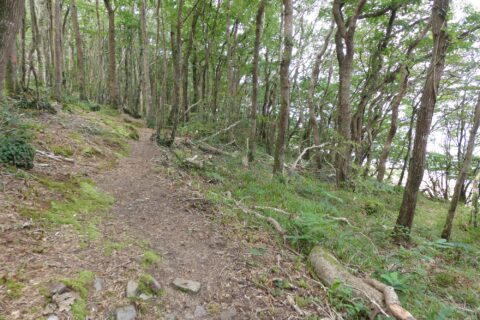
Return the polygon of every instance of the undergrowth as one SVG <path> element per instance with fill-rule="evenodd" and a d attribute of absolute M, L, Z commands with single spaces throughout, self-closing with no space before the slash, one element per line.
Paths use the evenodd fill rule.
<path fill-rule="evenodd" d="M 478 272 L 480 248 L 480 230 L 474 230 L 464 227 L 468 219 L 468 207 L 459 208 L 452 242 L 446 243 L 439 237 L 448 206 L 446 202 L 429 200 L 421 195 L 418 205 L 411 249 L 392 245 L 390 237 L 402 198 L 402 190 L 387 184 L 365 179 L 355 181 L 355 191 L 337 190 L 331 182 L 324 181 L 311 174 L 294 174 L 288 177 L 287 182 L 272 178 L 270 157 L 260 151 L 256 163 L 249 168 L 244 168 L 240 155 L 216 157 L 213 165 L 203 170 L 194 171 L 211 184 L 206 196 L 214 202 L 222 204 L 226 211 L 231 210 L 240 217 L 256 224 L 264 222 L 243 214 L 235 205 L 236 201 L 248 206 L 279 208 L 291 214 L 287 215 L 268 209 L 258 209 L 262 214 L 274 217 L 288 232 L 290 245 L 306 256 L 317 243 L 332 251 L 338 259 L 355 273 L 366 273 L 395 288 L 406 308 L 420 319 L 475 319 L 480 313 L 480 276 Z M 350 304 L 347 308 L 343 303 L 338 306 L 341 311 L 363 313 L 362 307 Z"/>

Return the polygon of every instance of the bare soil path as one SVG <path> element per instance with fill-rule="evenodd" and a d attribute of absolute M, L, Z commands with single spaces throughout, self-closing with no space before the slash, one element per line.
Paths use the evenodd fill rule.
<path fill-rule="evenodd" d="M 100 187 L 114 196 L 118 200 L 112 209 L 113 216 L 118 220 L 115 224 L 124 224 L 133 232 L 134 236 L 146 241 L 164 259 L 149 271 L 161 284 L 167 293 L 160 300 L 165 319 L 299 319 L 304 317 L 289 304 L 286 294 L 275 297 L 271 294 L 270 285 L 274 286 L 269 278 L 280 277 L 283 275 L 270 275 L 272 267 L 278 267 L 277 273 L 292 271 L 293 261 L 282 252 L 276 250 L 269 239 L 264 241 L 269 248 L 264 256 L 257 257 L 250 254 L 249 244 L 242 240 L 236 230 L 224 225 L 214 218 L 215 210 L 196 208 L 195 203 L 199 197 L 188 185 L 156 173 L 154 167 L 160 163 L 165 156 L 164 152 L 149 139 L 151 131 L 142 128 L 140 140 L 134 143 L 131 155 L 122 159 L 116 168 L 100 175 L 96 179 Z M 175 277 L 201 282 L 201 291 L 196 294 L 182 292 L 171 285 Z M 263 275 L 264 281 L 258 281 L 259 275 Z M 307 271 L 294 269 L 299 274 Z M 149 316 L 139 317 L 146 320 Z M 294 291 L 293 296 L 299 293 Z"/>

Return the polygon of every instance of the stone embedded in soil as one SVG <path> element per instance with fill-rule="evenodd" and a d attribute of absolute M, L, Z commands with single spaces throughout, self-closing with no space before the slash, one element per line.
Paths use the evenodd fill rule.
<path fill-rule="evenodd" d="M 177 318 L 175 314 L 167 314 L 166 316 L 165 314 L 164 320 L 177 320 Z"/>
<path fill-rule="evenodd" d="M 195 307 L 194 316 L 196 318 L 200 318 L 206 316 L 207 314 L 207 312 L 203 306 L 199 305 Z"/>
<path fill-rule="evenodd" d="M 132 298 L 136 296 L 138 292 L 138 282 L 131 280 L 129 280 L 127 284 L 126 291 L 126 297 L 128 298 Z"/>
<path fill-rule="evenodd" d="M 54 284 L 51 290 L 51 295 L 59 294 L 59 295 L 64 293 L 68 290 L 67 286 L 63 283 L 58 283 Z"/>
<path fill-rule="evenodd" d="M 235 318 L 237 314 L 235 308 L 230 308 L 226 310 L 222 312 L 221 312 L 220 316 L 220 320 L 230 320 L 235 319 Z"/>
<path fill-rule="evenodd" d="M 126 306 L 125 306 L 117 308 L 115 312 L 116 316 L 116 320 L 135 320 L 137 315 L 137 313 L 135 307 L 132 305 L 128 305 Z"/>
<path fill-rule="evenodd" d="M 59 320 L 59 317 L 56 315 L 55 315 L 51 314 L 53 315 L 49 315 L 47 319 L 48 320 Z"/>
<path fill-rule="evenodd" d="M 144 301 L 150 300 L 152 297 L 153 296 L 143 293 L 139 295 L 139 298 Z"/>
<path fill-rule="evenodd" d="M 105 281 L 103 279 L 99 278 L 95 278 L 94 285 L 95 290 L 98 292 L 102 290 L 103 290 L 103 289 L 105 285 Z"/>
<path fill-rule="evenodd" d="M 180 290 L 186 292 L 197 293 L 199 292 L 201 287 L 201 283 L 196 281 L 188 280 L 179 278 L 175 278 L 173 282 L 173 285 Z"/>

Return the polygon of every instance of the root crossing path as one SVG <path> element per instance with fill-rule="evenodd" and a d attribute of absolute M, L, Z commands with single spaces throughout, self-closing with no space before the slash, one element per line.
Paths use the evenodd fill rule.
<path fill-rule="evenodd" d="M 120 160 L 116 168 L 101 175 L 97 180 L 100 187 L 114 196 L 117 200 L 112 210 L 113 220 L 128 227 L 132 236 L 147 243 L 163 259 L 157 264 L 149 268 L 148 272 L 160 283 L 166 293 L 155 302 L 160 305 L 161 315 L 165 319 L 294 319 L 304 318 L 287 302 L 292 300 L 286 296 L 277 298 L 270 294 L 268 289 L 254 284 L 259 274 L 268 273 L 271 267 L 267 261 L 271 256 L 273 265 L 281 268 L 284 259 L 274 247 L 259 261 L 249 253 L 248 246 L 230 226 L 221 223 L 216 213 L 211 208 L 194 205 L 199 198 L 198 194 L 189 189 L 187 182 L 177 180 L 174 172 L 171 177 L 166 176 L 166 154 L 149 139 L 151 130 L 143 129 L 139 141 L 133 143 L 131 155 Z M 172 283 L 177 277 L 198 282 L 202 285 L 199 293 L 188 293 L 177 289 Z M 158 319 L 159 315 L 155 316 L 140 312 L 136 319 Z M 272 241 L 266 241 L 268 245 L 272 246 Z"/>

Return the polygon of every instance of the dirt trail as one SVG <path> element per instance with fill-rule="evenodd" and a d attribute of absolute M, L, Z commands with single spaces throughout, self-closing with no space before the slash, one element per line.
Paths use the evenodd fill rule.
<path fill-rule="evenodd" d="M 252 272 L 245 267 L 249 254 L 246 247 L 232 235 L 232 231 L 210 219 L 213 212 L 195 209 L 192 205 L 196 198 L 192 192 L 173 180 L 157 175 L 152 170 L 153 165 L 161 160 L 163 151 L 148 139 L 152 131 L 144 129 L 138 142 L 134 143 L 131 155 L 121 160 L 116 168 L 102 175 L 96 179 L 102 188 L 116 197 L 117 201 L 112 210 L 113 215 L 135 232 L 135 236 L 147 241 L 163 258 L 159 266 L 151 270 L 152 275 L 158 280 L 166 291 L 166 295 L 161 299 L 166 319 L 191 319 L 255 319 L 259 318 L 272 319 L 302 318 L 284 301 L 285 297 L 275 301 L 252 283 Z M 172 287 L 171 282 L 177 277 L 201 282 L 202 288 L 198 294 L 184 293 Z M 202 316 L 204 309 L 209 314 Z"/>

